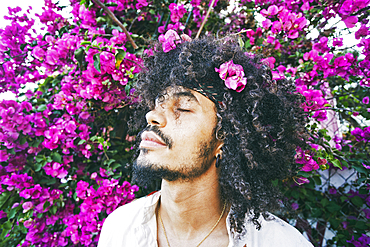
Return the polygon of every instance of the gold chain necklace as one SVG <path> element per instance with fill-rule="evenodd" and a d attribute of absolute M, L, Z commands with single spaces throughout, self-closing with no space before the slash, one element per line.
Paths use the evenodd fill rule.
<path fill-rule="evenodd" d="M 219 218 L 210 231 L 202 240 L 196 247 L 199 247 L 205 240 L 213 231 L 216 227 L 220 221 L 223 216 L 223 215 L 225 211 L 226 206 L 226 202 L 225 201 L 222 212 Z M 160 215 L 160 211 L 158 208 L 158 217 L 161 223 L 162 228 L 164 232 L 165 237 L 167 242 L 168 247 L 170 247 L 170 246 L 166 232 L 162 219 Z"/>

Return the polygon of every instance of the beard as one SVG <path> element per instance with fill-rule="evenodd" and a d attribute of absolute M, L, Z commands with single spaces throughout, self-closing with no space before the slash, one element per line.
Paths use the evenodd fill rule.
<path fill-rule="evenodd" d="M 216 146 L 216 138 L 209 143 L 201 143 L 198 155 L 197 156 L 192 164 L 182 164 L 179 168 L 175 169 L 171 169 L 168 165 L 151 163 L 149 160 L 144 157 L 138 158 L 134 161 L 133 166 L 133 182 L 140 186 L 145 187 L 151 185 L 154 181 L 163 179 L 169 181 L 178 181 L 187 182 L 199 177 L 207 171 L 210 167 L 212 163 L 213 156 L 209 156 Z M 143 156 L 148 150 L 142 150 Z"/>

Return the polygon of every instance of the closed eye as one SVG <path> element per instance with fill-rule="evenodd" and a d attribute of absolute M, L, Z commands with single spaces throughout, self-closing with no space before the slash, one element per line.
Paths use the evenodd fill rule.
<path fill-rule="evenodd" d="M 177 111 L 184 112 L 191 112 L 191 110 L 179 108 L 178 107 Z"/>

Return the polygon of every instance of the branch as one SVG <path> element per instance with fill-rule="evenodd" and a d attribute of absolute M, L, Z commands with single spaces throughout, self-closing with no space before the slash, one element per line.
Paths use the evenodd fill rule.
<path fill-rule="evenodd" d="M 207 20 L 210 13 L 213 8 L 213 7 L 215 0 L 212 0 L 212 1 L 209 7 L 205 17 L 201 25 L 200 29 L 199 29 L 197 34 L 195 38 L 199 38 L 201 32 Z"/>
<path fill-rule="evenodd" d="M 139 47 L 135 44 L 135 43 L 126 29 L 123 25 L 118 19 L 104 4 L 99 1 L 101 0 L 92 0 L 95 4 L 99 5 L 110 17 L 124 32 L 129 41 L 135 50 L 136 49 Z"/>

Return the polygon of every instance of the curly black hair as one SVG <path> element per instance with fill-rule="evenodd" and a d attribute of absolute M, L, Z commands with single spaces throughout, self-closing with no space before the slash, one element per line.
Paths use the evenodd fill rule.
<path fill-rule="evenodd" d="M 271 70 L 262 63 L 260 57 L 244 52 L 238 43 L 237 39 L 230 36 L 222 39 L 207 37 L 177 44 L 177 48 L 166 53 L 162 51 L 161 44 L 157 43 L 154 49 L 156 54 L 144 58 L 145 69 L 140 73 L 136 87 L 136 92 L 141 98 L 140 103 L 136 106 L 131 126 L 136 129 L 143 129 L 147 124 L 145 120 L 145 113 L 154 108 L 154 101 L 166 88 L 176 85 L 191 89 L 196 88 L 201 81 L 211 85 L 221 100 L 215 104 L 217 109 L 218 125 L 216 137 L 224 141 L 219 177 L 222 198 L 231 206 L 231 229 L 234 234 L 244 234 L 244 224 L 246 215 L 250 215 L 258 230 L 261 226 L 257 219 L 268 211 L 272 211 L 278 208 L 281 201 L 278 187 L 274 185 L 274 181 L 284 179 L 295 174 L 298 168 L 294 160 L 295 151 L 297 146 L 305 146 L 304 134 L 307 117 L 300 107 L 303 99 L 294 91 L 295 87 L 287 80 L 272 80 Z M 247 81 L 245 89 L 239 93 L 233 90 L 226 88 L 224 82 L 215 71 L 221 64 L 231 60 L 243 67 Z"/>

